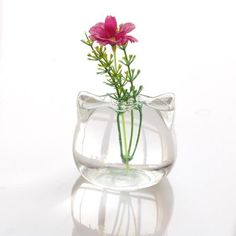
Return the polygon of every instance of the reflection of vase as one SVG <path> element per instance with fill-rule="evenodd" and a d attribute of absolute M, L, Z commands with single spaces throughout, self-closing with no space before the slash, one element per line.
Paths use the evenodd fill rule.
<path fill-rule="evenodd" d="M 156 97 L 150 97 L 142 95 L 135 101 L 129 101 L 125 104 L 116 103 L 109 95 L 98 96 L 85 92 L 81 92 L 78 97 L 78 122 L 74 137 L 74 147 L 73 147 L 75 163 L 82 174 L 86 179 L 93 183 L 104 187 L 121 190 L 133 190 L 143 188 L 157 183 L 164 175 L 168 173 L 175 160 L 175 147 L 172 128 L 174 113 L 174 96 L 170 94 L 161 95 Z"/>
<path fill-rule="evenodd" d="M 113 235 L 120 236 L 164 236 L 171 217 L 173 205 L 173 195 L 171 187 L 167 179 L 163 179 L 160 184 L 145 189 L 129 192 L 123 192 L 106 190 L 89 183 L 81 178 L 74 185 L 72 193 L 72 214 L 74 225 L 73 236 L 77 236 L 81 235 L 86 236 L 109 236 Z"/>

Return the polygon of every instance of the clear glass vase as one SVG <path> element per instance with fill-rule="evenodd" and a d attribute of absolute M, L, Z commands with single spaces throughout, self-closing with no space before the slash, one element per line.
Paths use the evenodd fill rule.
<path fill-rule="evenodd" d="M 108 94 L 102 96 L 98 96 L 87 92 L 80 92 L 77 99 L 78 117 L 78 121 L 74 136 L 73 151 L 75 163 L 83 176 L 89 181 L 97 185 L 107 188 L 119 190 L 134 190 L 151 186 L 159 182 L 170 170 L 175 160 L 175 140 L 173 131 L 174 105 L 174 94 L 168 94 L 152 97 L 141 95 L 135 100 L 130 100 L 125 103 L 119 103 Z"/>

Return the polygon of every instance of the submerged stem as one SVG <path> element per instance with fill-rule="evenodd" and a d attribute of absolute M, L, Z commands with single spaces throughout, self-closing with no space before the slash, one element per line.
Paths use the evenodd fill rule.
<path fill-rule="evenodd" d="M 140 136 L 142 124 L 142 112 L 141 107 L 138 108 L 139 114 L 139 124 L 137 137 L 134 149 L 132 155 L 129 156 L 131 156 L 131 160 L 132 159 L 136 151 L 138 144 Z"/>
<path fill-rule="evenodd" d="M 131 124 L 130 139 L 128 151 L 128 154 L 130 154 L 130 152 L 132 144 L 133 137 L 134 123 L 134 113 L 132 109 L 131 112 Z"/>
<path fill-rule="evenodd" d="M 121 115 L 122 121 L 122 129 L 123 133 L 124 145 L 124 149 L 125 153 L 124 156 L 126 165 L 127 167 L 129 159 L 128 150 L 127 144 L 126 133 L 126 129 L 125 122 L 124 111 Z"/>
<path fill-rule="evenodd" d="M 119 116 L 120 118 L 120 113 L 117 113 L 117 124 L 119 139 L 120 149 L 120 153 L 122 160 L 123 158 L 123 151 L 122 138 L 121 134 L 120 121 Z"/>

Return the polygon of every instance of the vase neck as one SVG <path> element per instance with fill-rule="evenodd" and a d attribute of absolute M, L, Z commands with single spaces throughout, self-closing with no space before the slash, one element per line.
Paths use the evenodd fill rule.
<path fill-rule="evenodd" d="M 116 111 L 119 112 L 123 112 L 130 111 L 139 107 L 142 103 L 140 101 L 139 97 L 138 97 L 135 99 L 132 98 L 126 101 L 118 101 L 114 99 L 112 99 L 112 104 L 113 102 Z"/>

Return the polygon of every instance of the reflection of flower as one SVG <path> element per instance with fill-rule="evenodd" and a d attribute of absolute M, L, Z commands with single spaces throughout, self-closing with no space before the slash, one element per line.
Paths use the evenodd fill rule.
<path fill-rule="evenodd" d="M 98 41 L 97 42 L 102 45 L 106 45 L 109 44 L 113 46 L 116 45 L 125 45 L 128 41 L 133 42 L 137 42 L 137 39 L 132 36 L 126 34 L 132 31 L 135 27 L 135 25 L 131 23 L 129 23 L 121 24 L 118 28 L 116 18 L 111 16 L 107 16 L 104 23 L 101 22 L 97 24 L 90 28 L 89 32 L 90 34 L 89 38 L 94 41 Z"/>

